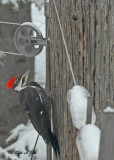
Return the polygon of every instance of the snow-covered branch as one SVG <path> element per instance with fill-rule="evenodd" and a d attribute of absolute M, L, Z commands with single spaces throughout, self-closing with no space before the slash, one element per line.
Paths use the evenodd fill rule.
<path fill-rule="evenodd" d="M 27 3 L 28 2 L 35 3 L 36 6 L 40 9 L 44 3 L 44 0 L 1 0 L 2 4 L 12 4 L 13 5 L 13 9 L 17 9 L 15 10 L 19 9 L 19 4 L 20 2 Z"/>

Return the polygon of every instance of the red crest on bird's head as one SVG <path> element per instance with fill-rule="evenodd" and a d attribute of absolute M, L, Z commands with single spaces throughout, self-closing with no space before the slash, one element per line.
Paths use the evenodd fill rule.
<path fill-rule="evenodd" d="M 17 77 L 16 75 L 15 77 L 13 77 L 6 83 L 6 87 L 9 89 L 12 89 L 13 86 Z"/>

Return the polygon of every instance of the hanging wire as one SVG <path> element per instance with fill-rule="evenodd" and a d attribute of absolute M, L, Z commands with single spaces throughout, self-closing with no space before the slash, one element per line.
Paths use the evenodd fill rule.
<path fill-rule="evenodd" d="M 1 51 L 0 49 L 0 55 L 2 53 L 7 54 L 20 56 L 24 56 L 24 55 L 17 53 L 9 52 Z"/>
<path fill-rule="evenodd" d="M 7 24 L 12 25 L 16 25 L 20 26 L 22 24 L 18 23 L 8 22 L 0 21 L 0 24 Z"/>
<path fill-rule="evenodd" d="M 56 0 L 53 0 L 54 5 L 57 17 L 57 18 L 59 25 L 62 36 L 63 41 L 65 48 L 67 57 L 69 64 L 72 76 L 73 77 L 74 85 L 76 85 L 76 81 L 73 70 L 70 58 L 69 54 L 68 49 L 65 38 L 62 27 L 60 19 L 57 8 L 55 1 Z"/>
<path fill-rule="evenodd" d="M 22 24 L 18 23 L 8 22 L 0 21 L 0 24 L 7 24 L 12 25 L 16 25 L 20 26 Z M 9 52 L 1 51 L 0 49 L 0 53 L 1 52 L 5 54 L 16 55 L 22 56 L 24 55 L 17 53 Z"/>

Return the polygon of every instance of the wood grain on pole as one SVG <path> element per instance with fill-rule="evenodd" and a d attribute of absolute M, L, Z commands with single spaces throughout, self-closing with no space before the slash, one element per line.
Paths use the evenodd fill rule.
<path fill-rule="evenodd" d="M 56 2 L 59 15 L 69 52 L 74 72 L 76 79 L 78 85 L 83 85 L 90 93 L 93 98 L 93 104 L 97 113 L 97 124 L 100 125 L 100 116 L 99 111 L 109 105 L 113 107 L 114 105 L 114 101 L 113 97 L 114 93 L 114 74 L 113 70 L 114 66 L 114 51 L 113 47 L 114 43 L 113 14 L 114 8 L 114 1 L 112 0 L 109 1 L 105 0 L 101 1 L 77 0 L 57 0 Z M 57 19 L 52 0 L 49 1 L 50 11 L 48 25 L 48 34 L 50 41 L 50 74 L 49 79 L 51 84 L 51 88 L 55 87 L 59 88 L 56 91 L 56 97 L 55 99 L 56 103 L 52 109 L 53 124 L 54 131 L 58 137 L 60 148 L 61 154 L 60 158 L 54 156 L 54 160 L 77 160 L 79 159 L 77 150 L 75 142 L 76 138 L 76 130 L 72 123 L 70 112 L 67 103 L 67 91 L 73 86 L 73 82 L 72 77 L 66 55 Z M 73 15 L 78 17 L 74 21 Z"/>

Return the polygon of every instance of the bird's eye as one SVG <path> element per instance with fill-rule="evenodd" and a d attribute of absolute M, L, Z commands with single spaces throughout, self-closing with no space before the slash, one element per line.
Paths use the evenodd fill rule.
<path fill-rule="evenodd" d="M 16 81 L 15 79 L 15 84 L 19 83 L 20 79 L 20 77 L 17 77 Z"/>
<path fill-rule="evenodd" d="M 15 82 L 16 83 L 20 80 L 18 79 L 16 79 Z"/>

